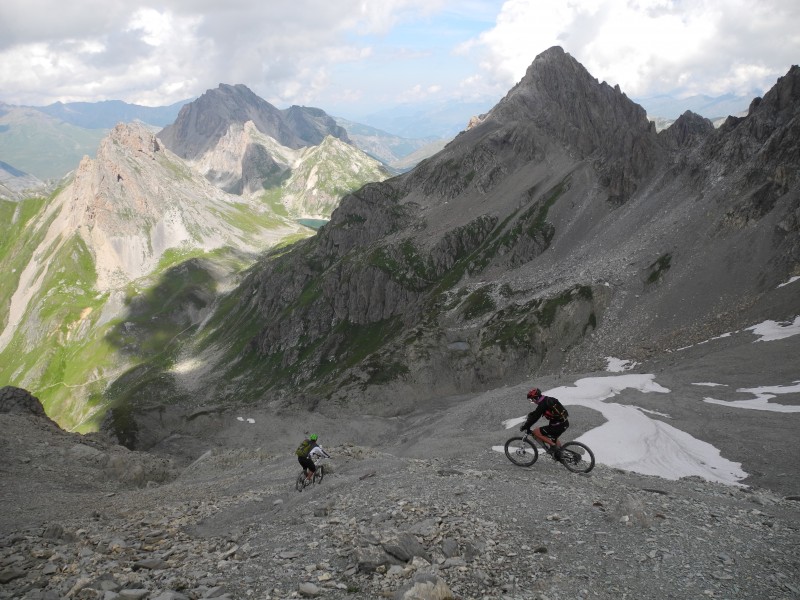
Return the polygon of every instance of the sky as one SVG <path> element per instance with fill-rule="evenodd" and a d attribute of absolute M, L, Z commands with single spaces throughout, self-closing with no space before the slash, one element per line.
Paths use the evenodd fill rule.
<path fill-rule="evenodd" d="M 258 0 L 137 0 L 3 0 L 0 4 L 0 103 L 39 106 L 60 102 L 119 100 L 147 106 L 163 106 L 196 97 L 222 83 L 245 85 L 280 109 L 294 104 L 319 107 L 332 114 L 351 118 L 399 105 L 452 102 L 495 102 L 520 80 L 538 53 L 559 44 L 600 80 L 618 86 L 631 98 L 647 98 L 664 94 L 676 96 L 733 94 L 750 98 L 762 94 L 800 58 L 800 3 L 796 0 L 438 0 Z"/>
<path fill-rule="evenodd" d="M 669 424 L 669 406 L 675 401 L 670 396 L 671 390 L 659 384 L 654 374 L 628 374 L 581 378 L 572 385 L 543 390 L 545 394 L 559 399 L 565 406 L 576 405 L 599 411 L 606 420 L 602 425 L 588 431 L 576 439 L 593 449 L 598 463 L 629 471 L 675 480 L 684 477 L 697 476 L 707 480 L 735 486 L 748 477 L 741 464 L 725 457 L 716 447 Z M 800 393 L 800 380 L 787 384 L 777 384 L 731 390 L 725 382 L 691 382 L 695 385 L 711 387 L 717 396 L 722 395 L 723 399 L 704 397 L 704 402 L 736 409 L 800 414 L 800 407 L 795 404 L 781 404 L 779 395 Z M 800 334 L 800 315 L 791 322 L 783 323 L 767 321 L 746 329 L 755 335 L 754 343 L 769 342 Z M 655 413 L 636 406 L 626 394 L 626 404 L 615 403 L 612 398 L 629 389 L 646 394 L 663 394 L 665 411 Z M 610 372 L 633 369 L 637 364 L 609 356 L 608 363 Z M 514 432 L 528 415 L 521 415 L 502 423 Z M 737 397 L 749 393 L 753 399 L 731 400 L 723 398 L 734 392 Z M 493 450 L 504 453 L 504 446 L 494 446 Z M 541 421 L 535 426 L 546 424 Z"/>

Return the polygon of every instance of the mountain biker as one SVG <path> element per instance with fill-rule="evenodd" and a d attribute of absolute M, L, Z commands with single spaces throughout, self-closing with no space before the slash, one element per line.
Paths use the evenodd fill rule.
<path fill-rule="evenodd" d="M 569 427 L 568 412 L 557 398 L 543 395 L 539 388 L 533 388 L 528 392 L 527 397 L 536 407 L 533 411 L 529 413 L 525 422 L 520 428 L 522 432 L 532 433 L 534 437 L 546 444 L 549 453 L 558 459 L 560 454 L 558 437 Z M 531 432 L 530 427 L 543 415 L 549 421 L 548 425 L 536 428 Z"/>
<path fill-rule="evenodd" d="M 316 470 L 316 466 L 313 460 L 313 456 L 318 455 L 331 458 L 317 442 L 318 438 L 318 434 L 311 434 L 308 438 L 303 441 L 296 451 L 299 463 L 303 467 L 306 478 L 310 480 Z"/>

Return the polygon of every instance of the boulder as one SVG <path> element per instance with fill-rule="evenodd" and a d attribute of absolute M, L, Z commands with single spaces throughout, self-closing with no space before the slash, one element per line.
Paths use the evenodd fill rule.
<path fill-rule="evenodd" d="M 42 405 L 38 398 L 25 389 L 12 386 L 0 387 L 0 413 L 23 414 L 30 414 L 45 417 L 46 414 Z"/>

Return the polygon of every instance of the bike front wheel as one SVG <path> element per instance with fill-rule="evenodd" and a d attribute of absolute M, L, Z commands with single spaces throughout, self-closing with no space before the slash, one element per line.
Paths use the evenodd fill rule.
<path fill-rule="evenodd" d="M 321 465 L 316 468 L 313 478 L 314 482 L 318 484 L 321 483 L 324 477 L 324 466 Z"/>
<path fill-rule="evenodd" d="M 538 450 L 532 441 L 526 438 L 520 437 L 514 437 L 505 442 L 505 453 L 508 459 L 517 466 L 522 466 L 526 467 L 534 464 L 538 457 Z"/>
<path fill-rule="evenodd" d="M 592 470 L 595 464 L 595 458 L 593 453 L 589 447 L 582 443 L 573 441 L 564 444 L 560 447 L 561 453 L 560 461 L 570 471 L 578 473 L 587 473 Z"/>

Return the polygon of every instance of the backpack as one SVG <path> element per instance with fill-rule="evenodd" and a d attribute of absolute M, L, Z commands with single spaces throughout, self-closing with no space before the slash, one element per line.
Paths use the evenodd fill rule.
<path fill-rule="evenodd" d="M 553 402 L 547 408 L 544 413 L 544 416 L 550 421 L 565 421 L 568 417 L 568 412 L 566 409 L 557 399 L 553 398 Z"/>
<path fill-rule="evenodd" d="M 295 454 L 300 457 L 306 457 L 312 449 L 312 445 L 311 440 L 305 439 L 297 449 Z"/>

